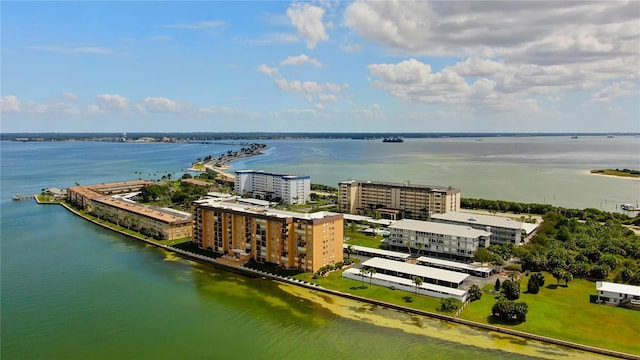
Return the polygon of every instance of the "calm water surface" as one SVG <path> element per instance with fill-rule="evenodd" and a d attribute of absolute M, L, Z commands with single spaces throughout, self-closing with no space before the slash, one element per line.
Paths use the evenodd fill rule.
<path fill-rule="evenodd" d="M 30 201 L 13 202 L 10 195 L 39 192 L 40 188 L 154 177 L 170 174 L 177 178 L 196 158 L 225 152 L 233 147 L 225 145 L 174 144 L 52 143 L 24 143 L 2 142 L 1 147 L 0 197 L 1 213 L 1 354 L 3 359 L 108 359 L 119 358 L 328 359 L 365 358 L 373 359 L 472 358 L 482 359 L 544 357 L 584 358 L 592 355 L 399 313 L 264 280 L 247 278 L 183 259 L 87 223 L 58 206 L 42 206 Z M 314 182 L 332 184 L 350 177 L 451 185 L 463 188 L 463 196 L 500 197 L 519 187 L 515 185 L 483 194 L 481 189 L 497 187 L 480 183 L 472 193 L 466 186 L 479 179 L 484 166 L 510 175 L 513 181 L 488 177 L 486 181 L 509 184 L 531 178 L 518 173 L 523 167 L 547 181 L 568 172 L 588 189 L 608 194 L 603 199 L 638 199 L 638 183 L 581 174 L 582 169 L 617 166 L 638 168 L 638 138 L 616 139 L 597 151 L 590 142 L 583 152 L 571 153 L 559 139 L 534 138 L 517 144 L 510 139 L 456 140 L 407 140 L 403 145 L 351 140 L 271 141 L 268 155 L 233 163 L 236 168 L 250 167 L 310 174 Z M 538 150 L 547 140 L 565 151 L 566 163 Z M 524 151 L 508 150 L 517 146 Z M 552 184 L 547 187 L 569 186 Z"/>

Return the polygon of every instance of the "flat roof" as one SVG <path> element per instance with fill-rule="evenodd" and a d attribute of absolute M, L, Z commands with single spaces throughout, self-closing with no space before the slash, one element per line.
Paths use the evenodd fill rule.
<path fill-rule="evenodd" d="M 458 193 L 461 191 L 459 189 L 446 186 L 426 185 L 416 184 L 412 184 L 409 182 L 400 183 L 396 182 L 372 181 L 370 180 L 365 181 L 357 180 L 349 180 L 345 181 L 339 182 L 339 184 L 343 184 L 356 183 L 360 184 L 369 185 L 391 187 L 412 188 L 419 189 L 423 189 L 431 191 L 445 192 L 452 193 Z"/>
<path fill-rule="evenodd" d="M 440 214 L 432 214 L 431 218 L 440 220 L 462 222 L 472 224 L 478 224 L 493 227 L 498 227 L 512 229 L 522 229 L 522 223 L 509 218 L 489 215 L 452 211 Z"/>
<path fill-rule="evenodd" d="M 533 231 L 539 227 L 539 224 L 537 223 L 534 224 L 530 223 L 522 223 L 521 229 L 525 231 L 527 235 L 531 234 Z"/>
<path fill-rule="evenodd" d="M 205 199 L 194 202 L 200 206 L 225 209 L 252 214 L 258 214 L 280 218 L 293 218 L 310 220 L 317 219 L 321 219 L 338 215 L 343 215 L 338 213 L 323 211 L 312 213 L 302 213 L 280 210 L 258 205 L 246 204 L 230 201 L 223 201 L 216 199 Z M 241 199 L 245 201 L 249 199 Z"/>
<path fill-rule="evenodd" d="M 173 210 L 169 212 L 161 208 L 157 208 L 146 206 L 139 204 L 112 197 L 100 197 L 102 198 L 93 199 L 94 202 L 109 205 L 133 213 L 169 223 L 192 222 L 192 217 L 190 213 L 186 213 Z"/>
<path fill-rule="evenodd" d="M 461 269 L 470 270 L 487 273 L 491 273 L 493 271 L 490 267 L 485 267 L 469 264 L 451 261 L 435 258 L 422 256 L 417 258 L 417 262 L 425 262 L 442 266 Z"/>
<path fill-rule="evenodd" d="M 418 287 L 420 288 L 453 295 L 463 297 L 467 292 L 466 290 L 456 289 L 439 285 L 424 282 Z M 410 286 L 415 287 L 415 283 L 413 283 L 412 279 L 408 279 L 380 273 L 377 273 L 372 275 L 373 278 Z M 359 276 L 360 273 L 358 269 L 353 268 L 349 268 L 344 271 Z M 368 277 L 369 275 L 365 276 Z"/>
<path fill-rule="evenodd" d="M 238 170 L 234 172 L 237 174 L 258 174 L 279 177 L 292 180 L 301 179 L 310 179 L 310 176 L 306 175 L 287 174 L 267 172 L 263 170 Z"/>
<path fill-rule="evenodd" d="M 388 227 L 391 229 L 408 230 L 439 234 L 463 237 L 468 238 L 475 238 L 483 236 L 489 236 L 492 234 L 484 230 L 474 229 L 469 226 L 457 225 L 433 222 L 408 219 L 403 219 L 393 223 Z"/>
<path fill-rule="evenodd" d="M 420 265 L 411 264 L 403 262 L 374 257 L 362 263 L 363 266 L 378 268 L 395 271 L 421 277 L 423 279 L 427 278 L 440 280 L 455 283 L 461 283 L 471 275 L 462 273 Z"/>
<path fill-rule="evenodd" d="M 373 219 L 372 217 L 356 215 L 352 214 L 345 214 L 347 213 L 343 214 L 344 219 L 350 221 L 361 221 L 378 224 L 385 226 L 387 226 L 393 223 L 394 222 L 393 220 L 383 219 Z"/>
<path fill-rule="evenodd" d="M 263 200 L 250 198 L 236 198 L 236 202 L 243 203 L 255 205 L 267 207 L 274 203 L 272 202 L 267 201 Z"/>
<path fill-rule="evenodd" d="M 603 291 L 616 293 L 625 294 L 636 296 L 640 296 L 640 286 L 636 286 L 616 283 L 609 282 L 605 282 L 598 281 L 596 284 L 596 291 Z"/>
<path fill-rule="evenodd" d="M 377 254 L 383 256 L 391 256 L 399 258 L 406 259 L 410 257 L 410 254 L 403 253 L 386 250 L 367 247 L 347 244 L 343 244 L 343 248 L 345 248 L 345 249 L 349 246 L 351 246 L 354 250 L 358 251 L 369 252 L 373 254 Z"/>

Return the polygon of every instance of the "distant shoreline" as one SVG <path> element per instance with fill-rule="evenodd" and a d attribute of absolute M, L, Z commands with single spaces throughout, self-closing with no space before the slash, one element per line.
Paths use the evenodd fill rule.
<path fill-rule="evenodd" d="M 277 132 L 238 132 L 208 133 L 204 132 L 182 133 L 126 133 L 109 132 L 101 133 L 25 133 L 15 132 L 11 133 L 0 133 L 0 141 L 34 142 L 55 141 L 93 141 L 139 143 L 204 143 L 213 141 L 238 140 L 282 140 L 305 139 L 381 139 L 391 137 L 414 138 L 451 138 L 526 137 L 599 137 L 606 138 L 614 135 L 616 137 L 640 136 L 640 133 L 541 133 L 537 132 L 527 133 L 505 133 L 495 132 L 477 133 L 455 132 L 355 132 L 299 132 L 295 133 Z"/>
<path fill-rule="evenodd" d="M 623 176 L 613 175 L 595 172 L 592 172 L 592 170 L 584 170 L 583 172 L 584 174 L 600 176 L 601 177 L 607 177 L 611 178 L 622 179 L 640 181 L 640 177 Z"/>

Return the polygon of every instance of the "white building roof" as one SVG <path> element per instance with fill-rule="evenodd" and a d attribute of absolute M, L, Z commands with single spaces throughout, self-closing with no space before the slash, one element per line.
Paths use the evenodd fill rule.
<path fill-rule="evenodd" d="M 469 264 L 451 261 L 435 258 L 422 256 L 422 257 L 417 258 L 417 262 L 423 262 L 453 268 L 469 270 L 487 273 L 491 273 L 493 271 L 490 267 L 485 267 Z"/>
<path fill-rule="evenodd" d="M 207 206 L 215 208 L 227 209 L 242 212 L 257 214 L 263 214 L 263 215 L 281 218 L 315 219 L 322 219 L 329 216 L 342 215 L 342 214 L 324 211 L 321 211 L 313 213 L 302 213 L 280 210 L 257 205 L 239 203 L 237 202 L 222 201 L 215 199 L 204 199 L 193 202 L 203 206 Z"/>
<path fill-rule="evenodd" d="M 404 259 L 410 258 L 410 254 L 397 252 L 386 250 L 373 248 L 354 245 L 351 245 L 354 250 L 357 251 L 370 252 L 368 253 L 377 254 L 383 256 L 387 256 L 399 258 Z M 347 248 L 350 244 L 343 244 L 343 248 Z"/>
<path fill-rule="evenodd" d="M 489 236 L 492 234 L 484 230 L 474 229 L 469 226 L 457 225 L 424 221 L 407 219 L 403 219 L 393 223 L 389 228 L 393 229 L 417 231 L 430 233 L 472 238 L 476 238 L 482 236 Z"/>
<path fill-rule="evenodd" d="M 455 283 L 461 283 L 471 275 L 447 270 L 434 268 L 426 266 L 418 265 L 375 257 L 362 263 L 362 266 L 378 268 L 394 271 L 420 277 L 424 279 L 429 278 Z"/>
<path fill-rule="evenodd" d="M 636 286 L 616 283 L 606 282 L 602 282 L 598 281 L 600 282 L 596 282 L 596 291 L 602 291 L 615 293 L 626 294 L 634 296 L 640 296 L 640 286 Z"/>
<path fill-rule="evenodd" d="M 248 198 L 237 198 L 236 201 L 240 203 L 244 203 L 249 204 L 261 206 L 268 207 L 273 203 L 268 201 L 258 199 Z"/>
<path fill-rule="evenodd" d="M 525 231 L 527 235 L 531 234 L 533 231 L 539 227 L 539 224 L 535 223 L 536 224 L 528 223 L 522 223 L 521 229 Z"/>
<path fill-rule="evenodd" d="M 465 295 L 467 291 L 466 290 L 456 289 L 439 285 L 424 282 L 418 287 L 424 289 L 454 295 L 458 297 L 461 297 Z M 372 274 L 373 279 L 377 279 L 384 280 L 394 283 L 415 287 L 415 284 L 412 279 L 408 279 L 380 273 Z M 349 268 L 344 271 L 359 276 L 359 270 L 355 268 Z M 365 282 L 368 277 L 371 275 L 365 275 Z"/>
<path fill-rule="evenodd" d="M 372 217 L 364 216 L 349 214 L 343 214 L 345 220 L 352 221 L 363 221 L 365 222 L 379 224 L 384 226 L 388 226 L 394 222 L 393 220 L 383 219 L 373 219 Z"/>
<path fill-rule="evenodd" d="M 446 221 L 451 221 L 462 222 L 472 224 L 478 224 L 486 226 L 513 229 L 521 229 L 522 223 L 509 218 L 489 215 L 452 211 L 441 214 L 432 214 L 430 218 Z"/>

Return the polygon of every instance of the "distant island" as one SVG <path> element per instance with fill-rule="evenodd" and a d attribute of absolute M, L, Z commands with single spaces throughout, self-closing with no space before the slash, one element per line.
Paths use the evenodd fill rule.
<path fill-rule="evenodd" d="M 596 170 L 591 170 L 590 173 L 595 174 L 614 176 L 619 177 L 623 177 L 640 178 L 640 170 L 622 169 L 594 169 Z"/>

